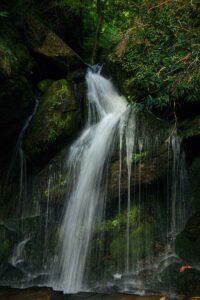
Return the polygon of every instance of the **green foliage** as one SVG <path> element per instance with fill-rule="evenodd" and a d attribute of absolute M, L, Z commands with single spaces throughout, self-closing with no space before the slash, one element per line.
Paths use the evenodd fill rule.
<path fill-rule="evenodd" d="M 8 12 L 4 11 L 0 11 L 0 17 L 7 17 L 8 16 Z"/>
<path fill-rule="evenodd" d="M 127 244 L 127 220 L 129 217 L 129 258 L 133 267 L 135 267 L 137 263 L 141 262 L 145 259 L 153 255 L 153 251 L 154 246 L 152 242 L 156 239 L 155 227 L 155 223 L 153 218 L 147 211 L 143 205 L 135 205 L 131 208 L 129 214 L 127 211 L 123 211 L 118 215 L 101 223 L 95 228 L 94 243 L 99 250 L 102 254 L 102 264 L 106 261 L 106 268 L 112 272 L 112 267 L 117 266 L 119 267 L 118 263 L 120 263 L 120 269 L 123 269 L 126 264 Z M 105 245 L 105 242 L 108 248 L 108 254 L 104 253 L 104 249 Z M 107 261 L 106 255 L 109 255 L 109 261 Z"/>
<path fill-rule="evenodd" d="M 200 46 L 199 30 L 200 22 L 200 9 L 199 5 L 185 0 L 179 1 L 171 0 L 169 1 L 137 1 L 129 6 L 131 13 L 131 28 L 124 37 L 116 52 L 110 55 L 110 60 L 120 65 L 125 75 L 126 80 L 125 85 L 129 95 L 136 95 L 134 101 L 138 101 L 151 108 L 155 106 L 161 108 L 169 105 L 173 101 L 199 101 L 199 95 L 198 87 L 200 83 L 200 60 L 199 62 Z"/>
<path fill-rule="evenodd" d="M 119 65 L 124 75 L 124 87 L 130 102 L 137 102 L 151 110 L 154 108 L 165 109 L 175 102 L 190 101 L 199 101 L 199 92 L 198 87 L 200 83 L 200 63 L 199 59 L 200 49 L 199 26 L 200 28 L 200 6 L 198 2 L 183 0 L 177 2 L 176 0 L 162 1 L 155 0 L 151 1 L 141 0 L 143 1 L 102 0 L 101 2 L 103 21 L 98 42 L 99 49 L 107 53 L 110 52 L 109 58 L 111 62 Z M 81 18 L 84 53 L 86 57 L 91 54 L 94 43 L 94 39 L 97 21 L 98 17 L 97 12 L 97 1 L 92 0 L 88 1 L 82 1 L 60 0 L 56 2 L 58 6 L 64 7 L 68 14 L 72 12 Z M 115 51 L 112 49 L 118 44 Z"/>
<path fill-rule="evenodd" d="M 60 8 L 65 10 L 65 13 L 66 11 L 69 15 L 69 13 L 73 13 L 78 14 L 80 9 L 82 5 L 80 0 L 76 1 L 70 0 L 55 0 L 54 3 L 54 5 Z"/>

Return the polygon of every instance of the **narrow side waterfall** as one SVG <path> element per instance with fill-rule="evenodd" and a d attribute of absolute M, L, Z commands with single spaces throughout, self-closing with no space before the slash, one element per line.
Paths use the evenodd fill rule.
<path fill-rule="evenodd" d="M 125 99 L 117 94 L 111 82 L 103 77 L 99 74 L 95 74 L 89 71 L 86 77 L 88 87 L 88 91 L 87 95 L 89 108 L 87 125 L 80 137 L 71 147 L 68 161 L 70 172 L 70 176 L 73 180 L 71 192 L 68 201 L 68 203 L 63 222 L 63 232 L 60 245 L 61 251 L 59 263 L 59 277 L 57 280 L 56 288 L 63 290 L 67 293 L 73 293 L 84 289 L 83 280 L 85 273 L 86 262 L 95 223 L 102 220 L 106 194 L 106 180 L 105 175 L 106 165 L 109 159 L 114 139 L 120 118 L 127 108 L 127 103 Z"/>
<path fill-rule="evenodd" d="M 26 215 L 27 210 L 28 206 L 26 202 L 27 200 L 27 167 L 26 156 L 24 152 L 23 145 L 24 135 L 25 135 L 28 128 L 32 119 L 36 112 L 39 104 L 39 102 L 38 98 L 36 98 L 35 103 L 35 105 L 32 112 L 31 113 L 27 118 L 24 123 L 24 125 L 21 130 L 18 137 L 11 161 L 9 169 L 8 169 L 5 187 L 9 186 L 9 190 L 12 185 L 12 184 L 14 176 L 16 176 L 19 178 L 18 197 L 18 206 L 17 210 L 18 215 L 22 217 Z"/>

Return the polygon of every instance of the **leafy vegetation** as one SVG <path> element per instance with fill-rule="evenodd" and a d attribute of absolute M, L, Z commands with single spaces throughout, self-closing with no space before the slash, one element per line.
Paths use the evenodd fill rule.
<path fill-rule="evenodd" d="M 155 106 L 161 108 L 166 106 L 175 105 L 177 101 L 199 101 L 199 92 L 198 90 L 200 74 L 200 63 L 199 59 L 200 49 L 199 29 L 200 23 L 200 4 L 196 2 L 182 0 L 180 1 L 170 0 L 168 1 L 141 1 L 130 5 L 131 11 L 131 21 L 128 30 L 125 31 L 123 39 L 114 52 L 110 54 L 110 60 L 115 63 L 118 63 L 125 75 L 125 85 L 132 102 L 136 101 L 145 104 L 151 109 Z"/>

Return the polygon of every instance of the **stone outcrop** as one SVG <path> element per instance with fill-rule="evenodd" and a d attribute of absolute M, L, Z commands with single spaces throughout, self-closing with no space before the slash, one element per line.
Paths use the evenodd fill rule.
<path fill-rule="evenodd" d="M 34 52 L 39 54 L 49 59 L 55 61 L 53 62 L 61 66 L 62 66 L 68 70 L 77 66 L 83 64 L 82 60 L 78 54 L 70 48 L 70 46 L 65 43 L 61 38 L 48 28 L 41 22 L 37 19 L 29 15 L 27 18 L 26 38 L 29 46 Z"/>

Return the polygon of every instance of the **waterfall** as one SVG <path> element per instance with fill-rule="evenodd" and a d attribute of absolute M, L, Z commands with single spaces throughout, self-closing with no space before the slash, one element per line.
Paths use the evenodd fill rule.
<path fill-rule="evenodd" d="M 110 80 L 103 77 L 99 66 L 89 68 L 86 75 L 87 95 L 87 118 L 84 129 L 70 147 L 64 149 L 34 178 L 28 181 L 32 193 L 27 197 L 26 159 L 23 147 L 23 137 L 38 106 L 37 100 L 33 112 L 26 121 L 18 139 L 10 175 L 19 176 L 18 192 L 16 196 L 20 208 L 13 226 L 20 230 L 19 236 L 15 242 L 9 264 L 23 273 L 23 278 L 5 283 L 17 287 L 25 287 L 35 284 L 50 286 L 65 293 L 75 293 L 81 291 L 105 292 L 109 289 L 117 287 L 118 291 L 138 294 L 151 291 L 157 291 L 166 285 L 162 282 L 162 274 L 171 264 L 181 262 L 176 253 L 176 237 L 183 229 L 192 211 L 187 195 L 188 180 L 182 140 L 169 124 L 158 120 L 146 113 L 128 105 L 126 99 L 117 92 Z M 35 212 L 37 207 L 37 216 L 30 218 L 29 212 Z M 10 227 L 10 221 L 6 220 L 3 224 Z"/>
<path fill-rule="evenodd" d="M 49 285 L 66 293 L 75 293 L 79 291 L 92 290 L 99 286 L 112 285 L 117 285 L 121 291 L 138 292 L 153 287 L 158 274 L 173 261 L 178 261 L 175 252 L 175 237 L 183 228 L 188 217 L 187 207 L 184 196 L 186 189 L 186 175 L 184 153 L 181 148 L 181 139 L 176 135 L 169 139 L 169 135 L 164 134 L 161 127 L 156 133 L 148 124 L 142 123 L 140 116 L 136 109 L 128 107 L 126 99 L 118 94 L 111 81 L 103 77 L 97 69 L 90 68 L 86 74 L 87 92 L 88 118 L 85 127 L 80 136 L 71 146 L 67 159 L 67 177 L 71 178 L 62 219 L 62 224 L 59 234 L 57 252 L 55 256 Z M 110 195 L 112 186 L 111 170 L 113 165 L 117 167 L 117 175 L 114 181 L 118 185 L 117 194 L 114 198 L 118 206 L 112 203 Z M 156 168 L 162 174 L 162 169 L 159 165 L 163 158 L 168 160 L 168 180 L 157 173 L 155 181 L 151 180 Z M 108 228 L 112 228 L 112 235 L 107 234 Z"/>
<path fill-rule="evenodd" d="M 16 171 L 20 173 L 16 175 L 19 177 L 19 188 L 18 201 L 19 199 L 18 208 L 18 214 L 22 217 L 24 217 L 26 213 L 26 209 L 27 189 L 27 167 L 26 156 L 24 152 L 23 145 L 24 135 L 25 135 L 28 128 L 32 119 L 36 112 L 39 104 L 39 101 L 36 97 L 35 104 L 35 105 L 32 112 L 31 113 L 27 118 L 24 123 L 24 125 L 21 130 L 18 137 L 11 161 L 10 166 L 8 170 L 5 187 L 9 186 L 10 183 L 12 185 L 13 178 L 15 174 Z M 19 162 L 19 167 L 18 165 Z"/>
<path fill-rule="evenodd" d="M 12 266 L 16 267 L 22 263 L 23 263 L 24 260 L 23 251 L 25 247 L 26 243 L 30 241 L 30 238 L 27 238 L 23 240 L 24 241 L 18 242 L 20 243 L 16 245 L 13 251 L 12 258 L 11 256 L 10 262 Z"/>
<path fill-rule="evenodd" d="M 85 273 L 86 261 L 91 241 L 93 228 L 96 222 L 101 221 L 105 202 L 105 179 L 104 174 L 105 168 L 111 154 L 111 149 L 120 118 L 127 108 L 127 103 L 124 97 L 118 95 L 111 82 L 100 75 L 88 71 L 86 78 L 88 89 L 87 95 L 88 103 L 88 121 L 85 129 L 77 141 L 71 147 L 68 159 L 68 164 L 73 181 L 63 222 L 63 232 L 60 245 L 61 251 L 59 265 L 59 272 L 60 274 L 56 288 L 59 288 L 68 293 L 72 293 L 77 292 L 83 289 L 83 280 Z"/>

